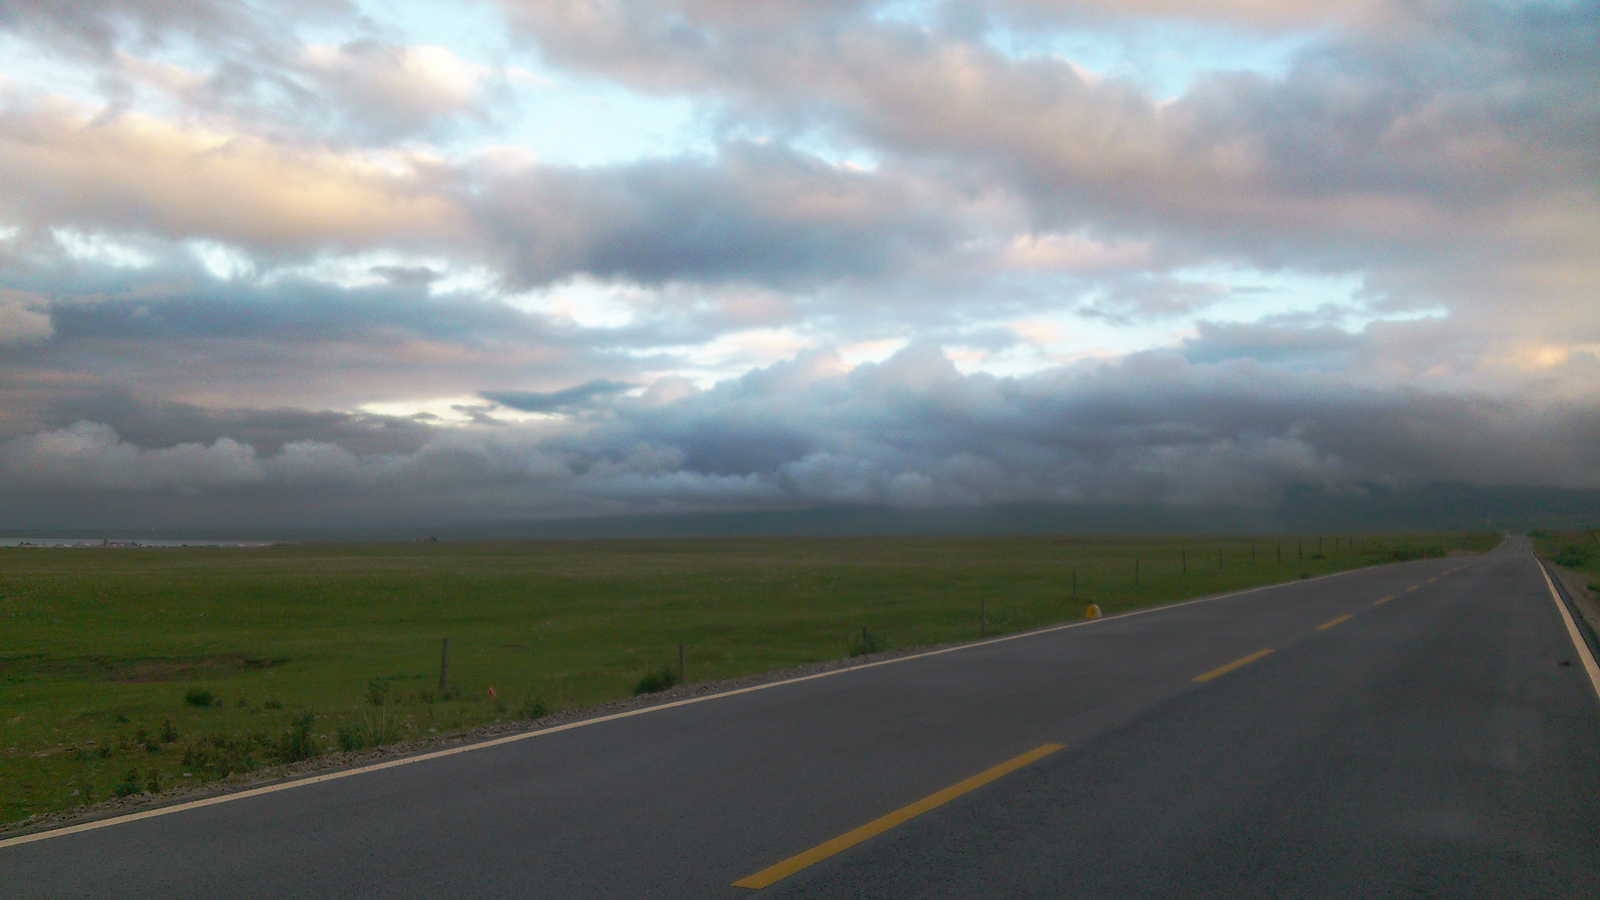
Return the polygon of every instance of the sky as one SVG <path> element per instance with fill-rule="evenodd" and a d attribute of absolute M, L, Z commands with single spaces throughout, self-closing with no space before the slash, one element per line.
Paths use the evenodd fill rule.
<path fill-rule="evenodd" d="M 852 506 L 940 509 L 1015 503 L 1271 504 L 1308 485 L 1335 494 L 1454 481 L 1486 486 L 1600 489 L 1600 3 L 1562 0 L 891 0 L 0 0 L 0 526 L 239 524 L 351 525 Z"/>

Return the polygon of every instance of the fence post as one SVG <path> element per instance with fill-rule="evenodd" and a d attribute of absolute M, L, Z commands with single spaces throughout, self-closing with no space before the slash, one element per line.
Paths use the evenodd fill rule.
<path fill-rule="evenodd" d="M 446 691 L 449 650 L 449 637 L 444 637 L 442 642 L 439 683 L 438 691 L 442 694 Z"/>
<path fill-rule="evenodd" d="M 1187 571 L 1187 558 L 1186 549 L 1181 551 L 1182 565 L 1182 573 L 1186 575 Z"/>
<path fill-rule="evenodd" d="M 980 596 L 980 638 L 986 638 L 986 598 Z"/>
<path fill-rule="evenodd" d="M 679 675 L 679 682 L 686 685 L 685 647 L 683 643 L 680 643 L 678 647 Z"/>

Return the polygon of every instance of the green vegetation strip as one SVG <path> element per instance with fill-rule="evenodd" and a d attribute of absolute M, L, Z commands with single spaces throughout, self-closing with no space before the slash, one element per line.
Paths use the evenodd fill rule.
<path fill-rule="evenodd" d="M 304 545 L 258 548 L 68 549 L 0 548 L 0 823 L 112 797 L 243 775 L 264 766 L 540 715 L 667 687 L 678 680 L 680 643 L 689 681 L 724 679 L 860 653 L 972 639 L 979 635 L 981 606 L 991 636 L 1079 617 L 1091 601 L 1107 613 L 1384 562 L 1494 546 L 1496 535 L 1463 533 L 1419 536 L 1224 538 L 958 538 L 768 539 Z M 450 639 L 447 684 L 439 690 L 441 642 Z"/>
<path fill-rule="evenodd" d="M 1600 594 L 1600 529 L 1592 528 L 1560 531 L 1540 530 L 1532 533 L 1537 552 L 1546 559 L 1587 576 L 1589 591 Z"/>

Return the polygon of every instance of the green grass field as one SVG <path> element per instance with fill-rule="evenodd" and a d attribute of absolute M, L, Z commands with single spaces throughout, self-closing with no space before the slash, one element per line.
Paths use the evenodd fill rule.
<path fill-rule="evenodd" d="M 1600 528 L 1555 531 L 1543 530 L 1532 532 L 1537 552 L 1543 557 L 1572 570 L 1586 575 L 1589 590 L 1600 596 Z"/>
<path fill-rule="evenodd" d="M 721 679 L 850 655 L 866 630 L 887 649 L 977 638 L 981 601 L 992 634 L 1081 617 L 1088 601 L 1108 612 L 1422 555 L 1489 549 L 1498 537 L 1468 533 L 1355 538 L 946 538 L 774 539 L 294 545 L 248 549 L 0 549 L 0 823 L 106 798 L 232 776 L 343 747 L 351 749 L 626 697 L 648 672 L 676 664 L 678 644 L 686 645 L 689 681 Z M 450 638 L 449 688 L 438 691 L 441 638 Z"/>

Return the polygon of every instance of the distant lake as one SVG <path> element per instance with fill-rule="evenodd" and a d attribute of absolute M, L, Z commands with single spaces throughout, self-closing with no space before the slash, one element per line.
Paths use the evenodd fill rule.
<path fill-rule="evenodd" d="M 258 547 L 272 546 L 272 542 L 262 541 L 237 541 L 198 539 L 159 539 L 149 538 L 127 539 L 113 537 L 105 538 L 12 537 L 0 537 L 0 547 L 17 547 L 25 544 L 43 547 L 99 547 L 108 543 L 110 547 Z"/>

